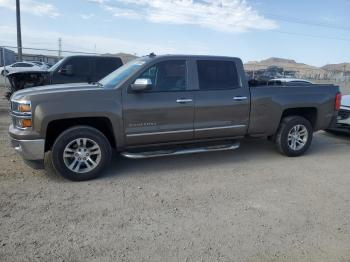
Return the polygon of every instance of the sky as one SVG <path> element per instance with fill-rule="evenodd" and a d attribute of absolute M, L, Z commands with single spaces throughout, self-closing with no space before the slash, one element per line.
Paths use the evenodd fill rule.
<path fill-rule="evenodd" d="M 291 1 L 271 0 L 50 0 L 21 0 L 22 47 L 58 49 L 58 38 L 62 39 L 62 50 L 104 53 L 115 53 L 124 52 L 141 56 L 153 52 L 157 54 L 195 54 L 233 56 L 242 58 L 244 62 L 261 60 L 271 57 L 281 57 L 316 66 L 320 66 L 330 63 L 350 62 L 350 0 L 295 0 Z M 0 45 L 16 46 L 15 0 L 0 0 Z"/>

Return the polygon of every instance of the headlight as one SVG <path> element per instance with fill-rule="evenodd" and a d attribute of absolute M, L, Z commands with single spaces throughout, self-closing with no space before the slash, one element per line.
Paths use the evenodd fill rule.
<path fill-rule="evenodd" d="M 31 102 L 29 101 L 12 101 L 11 104 L 11 108 L 13 113 L 24 114 L 30 114 L 31 112 Z"/>
<path fill-rule="evenodd" d="M 27 129 L 32 128 L 32 115 L 31 110 L 32 110 L 30 101 L 18 101 L 12 100 L 11 103 L 11 107 L 13 123 L 14 127 L 18 128 L 19 129 Z"/>
<path fill-rule="evenodd" d="M 13 124 L 16 128 L 23 129 L 27 129 L 32 127 L 32 121 L 31 117 L 26 117 L 26 118 L 13 115 Z"/>

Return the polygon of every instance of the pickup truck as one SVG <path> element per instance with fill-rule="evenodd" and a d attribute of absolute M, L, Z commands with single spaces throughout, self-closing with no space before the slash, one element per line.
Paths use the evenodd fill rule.
<path fill-rule="evenodd" d="M 73 56 L 67 56 L 48 69 L 36 67 L 37 69 L 28 68 L 25 70 L 10 72 L 6 75 L 9 80 L 11 86 L 10 89 L 10 93 L 29 87 L 41 86 L 55 84 L 91 82 L 95 82 L 103 78 L 123 65 L 121 58 L 113 56 L 83 55 L 75 55 Z M 16 63 L 20 65 L 25 63 Z"/>
<path fill-rule="evenodd" d="M 309 148 L 315 131 L 328 128 L 336 118 L 340 105 L 341 95 L 337 86 L 328 85 L 263 86 L 249 87 L 241 59 L 228 57 L 171 55 L 157 56 L 152 54 L 129 62 L 95 84 L 75 84 L 55 85 L 26 89 L 14 93 L 11 99 L 11 107 L 13 122 L 8 129 L 14 149 L 26 160 L 35 161 L 43 161 L 46 152 L 51 151 L 52 165 L 57 172 L 70 180 L 81 181 L 97 177 L 110 161 L 113 148 L 124 157 L 136 159 L 162 156 L 235 149 L 239 148 L 239 140 L 245 137 L 267 137 L 277 145 L 277 149 L 283 154 L 290 157 L 300 156 Z"/>

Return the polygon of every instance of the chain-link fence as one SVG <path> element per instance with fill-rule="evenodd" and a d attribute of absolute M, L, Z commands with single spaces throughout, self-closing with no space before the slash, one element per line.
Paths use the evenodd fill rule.
<path fill-rule="evenodd" d="M 343 93 L 350 94 L 350 68 L 349 64 L 342 64 L 325 67 L 320 68 L 303 64 L 295 63 L 294 61 L 282 59 L 271 59 L 260 62 L 245 63 L 245 69 L 249 78 L 264 80 L 276 78 L 283 78 L 287 77 L 292 78 L 299 78 L 309 80 L 315 83 L 331 83 L 340 86 Z M 73 55 L 105 55 L 100 53 L 73 51 L 54 49 L 47 49 L 31 47 L 30 48 L 24 47 L 23 52 L 22 61 L 39 61 L 52 65 L 59 61 L 62 57 Z M 19 60 L 17 54 L 17 46 L 0 46 L 0 71 L 5 70 L 1 67 L 4 65 L 7 66 Z M 124 63 L 129 61 L 135 58 L 136 56 L 122 53 L 118 53 L 112 54 L 121 58 Z M 6 77 L 2 76 L 0 72 L 0 86 L 8 86 L 9 84 Z"/>
<path fill-rule="evenodd" d="M 19 59 L 17 52 L 17 46 L 0 46 L 0 86 L 9 87 L 9 81 L 5 76 L 12 68 L 9 66 L 16 62 L 22 61 L 25 62 L 43 62 L 47 64 L 47 68 L 55 64 L 61 59 L 66 56 L 75 55 L 102 55 L 98 53 L 91 53 L 75 51 L 71 51 L 54 49 L 46 49 L 30 47 L 30 48 L 25 47 L 21 49 L 23 50 L 22 59 Z M 17 68 L 13 68 L 15 70 Z"/>
<path fill-rule="evenodd" d="M 58 61 L 67 56 L 78 55 L 103 55 L 114 56 L 118 57 L 122 59 L 123 63 L 125 63 L 135 58 L 136 56 L 129 54 L 121 53 L 109 54 L 93 52 L 72 51 L 57 49 L 50 49 L 30 47 L 31 48 L 25 47 L 22 48 L 22 59 L 19 58 L 17 52 L 17 46 L 0 46 L 0 87 L 5 87 L 9 89 L 9 94 L 18 89 L 13 88 L 13 81 L 11 81 L 10 77 L 6 77 L 9 73 L 14 72 L 25 71 L 46 70 L 58 62 Z M 29 64 L 24 62 L 32 62 Z M 17 63 L 15 62 L 22 62 L 24 63 Z"/>

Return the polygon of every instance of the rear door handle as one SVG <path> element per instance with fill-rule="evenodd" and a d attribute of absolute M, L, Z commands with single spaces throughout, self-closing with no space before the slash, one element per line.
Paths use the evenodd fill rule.
<path fill-rule="evenodd" d="M 234 99 L 232 100 L 239 101 L 243 101 L 248 99 L 248 97 L 242 96 L 237 96 L 232 98 Z"/>
<path fill-rule="evenodd" d="M 179 103 L 184 104 L 185 103 L 189 103 L 193 101 L 194 100 L 190 99 L 180 98 L 182 99 L 177 99 L 176 102 Z"/>

